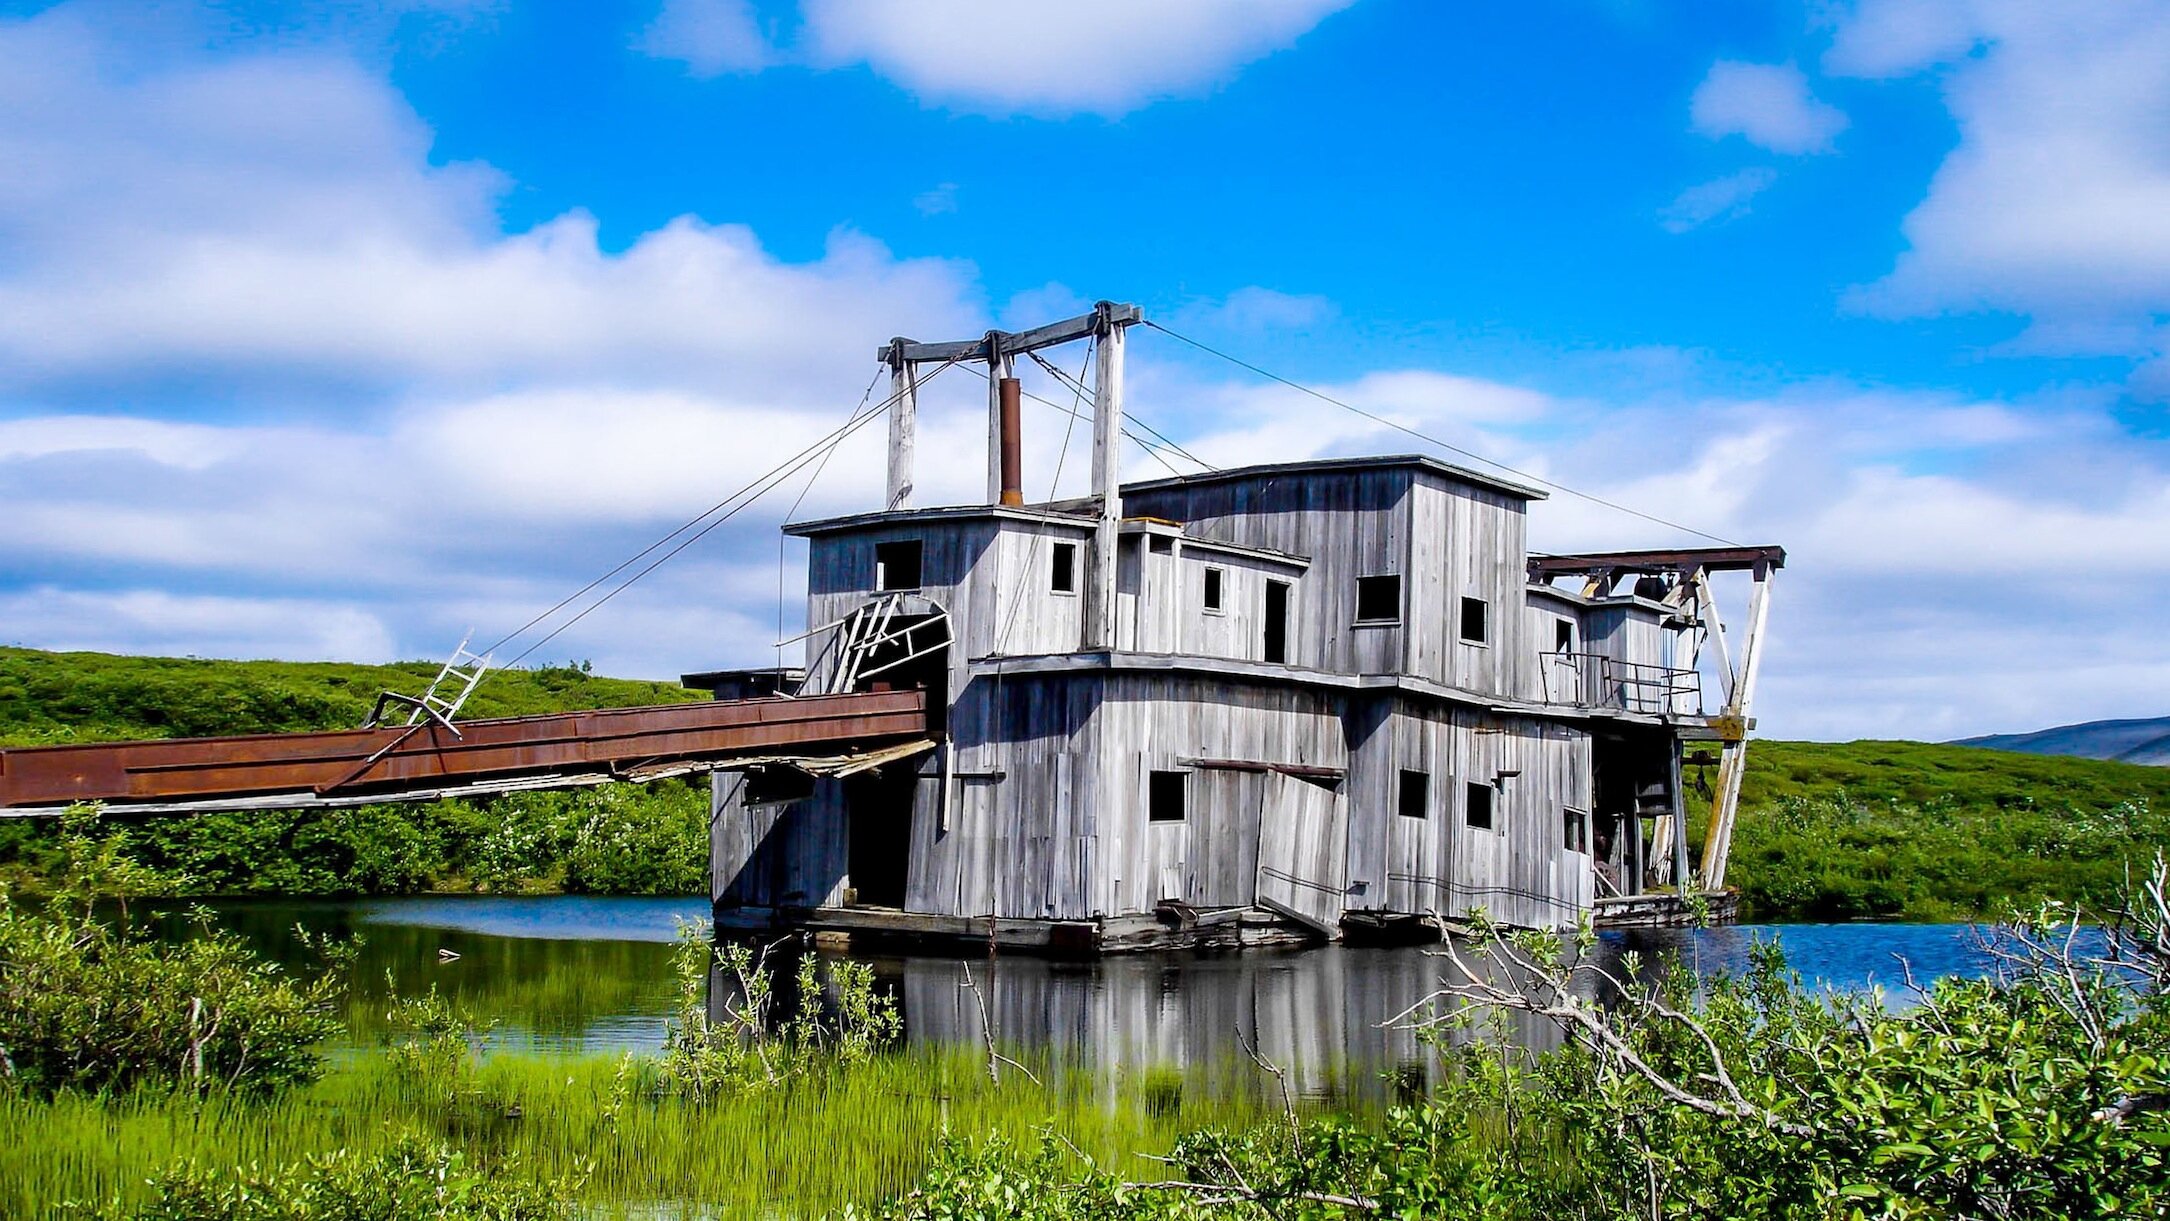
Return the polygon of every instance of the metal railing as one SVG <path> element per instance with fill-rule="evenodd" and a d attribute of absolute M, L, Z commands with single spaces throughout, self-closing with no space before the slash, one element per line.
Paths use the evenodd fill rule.
<path fill-rule="evenodd" d="M 1701 715 L 1703 708 L 1702 680 L 1699 671 L 1650 663 L 1628 662 L 1603 654 L 1564 651 L 1547 653 L 1542 672 L 1545 682 L 1545 698 L 1550 702 L 1650 713 L 1681 713 Z"/>

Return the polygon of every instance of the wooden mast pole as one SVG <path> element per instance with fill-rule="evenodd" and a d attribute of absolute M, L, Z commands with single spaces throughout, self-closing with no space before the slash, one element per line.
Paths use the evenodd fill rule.
<path fill-rule="evenodd" d="M 904 354 L 904 347 L 909 341 L 899 336 L 892 340 L 887 359 L 892 374 L 888 439 L 886 508 L 892 511 L 912 508 L 916 439 L 916 378 L 913 363 Z"/>
<path fill-rule="evenodd" d="M 1112 649 L 1116 644 L 1115 615 L 1119 528 L 1122 515 L 1119 463 L 1123 399 L 1125 333 L 1128 326 L 1115 320 L 1113 304 L 1103 301 L 1095 305 L 1095 336 L 1098 342 L 1093 424 L 1092 483 L 1099 505 L 1093 552 L 1093 591 L 1084 643 L 1087 649 Z"/>

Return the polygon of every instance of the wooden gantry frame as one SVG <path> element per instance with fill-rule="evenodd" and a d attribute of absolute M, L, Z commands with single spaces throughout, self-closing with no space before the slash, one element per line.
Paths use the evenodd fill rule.
<path fill-rule="evenodd" d="M 1096 341 L 1091 482 L 1098 510 L 1087 626 L 1087 648 L 1112 648 L 1115 632 L 1116 540 L 1122 518 L 1119 460 L 1122 431 L 1126 330 L 1145 320 L 1137 305 L 1100 301 L 1091 313 L 1018 332 L 990 331 L 976 340 L 924 342 L 898 337 L 877 351 L 877 358 L 890 368 L 892 381 L 885 507 L 891 511 L 913 508 L 918 365 L 985 361 L 988 380 L 987 504 L 1003 504 L 1015 473 L 1017 382 L 1014 367 L 1016 356 L 1085 339 Z"/>
<path fill-rule="evenodd" d="M 1669 580 L 1668 600 L 1693 618 L 1717 653 L 1717 667 L 1724 684 L 1724 702 L 1718 714 L 1704 719 L 1721 747 L 1719 780 L 1699 871 L 1701 887 L 1711 891 L 1723 890 L 1745 768 L 1755 688 L 1763 654 L 1771 588 L 1776 571 L 1785 565 L 1785 549 L 1777 546 L 1737 546 L 1714 548 L 1618 552 L 1534 557 L 1528 562 L 1531 582 L 1545 583 L 1562 576 L 1584 577 L 1584 597 L 1609 597 L 1622 579 L 1632 576 L 1658 576 Z M 1745 629 L 1734 657 L 1709 579 L 1712 572 L 1748 572 L 1751 582 Z M 1686 827 L 1679 811 L 1681 789 L 1677 751 L 1671 768 L 1675 813 L 1660 817 L 1653 831 L 1652 865 L 1687 860 Z M 1687 869 L 1673 870 L 1683 898 L 1691 885 Z"/>

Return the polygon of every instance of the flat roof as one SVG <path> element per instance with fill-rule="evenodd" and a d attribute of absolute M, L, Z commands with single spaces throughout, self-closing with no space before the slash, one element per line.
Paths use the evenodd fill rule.
<path fill-rule="evenodd" d="M 1243 481 L 1330 474 L 1406 467 L 1426 471 L 1453 482 L 1477 486 L 1526 501 L 1546 499 L 1547 493 L 1535 487 L 1469 469 L 1425 455 L 1407 454 L 1316 459 L 1240 467 L 1123 484 L 1124 494 Z M 1095 524 L 1097 497 L 1086 497 L 1022 506 L 979 504 L 876 511 L 784 524 L 785 534 L 804 537 L 872 527 L 930 522 L 1004 519 L 1066 526 Z"/>
<path fill-rule="evenodd" d="M 837 517 L 784 524 L 782 528 L 787 535 L 806 537 L 851 530 L 928 522 L 957 522 L 992 519 L 1011 520 L 1091 530 L 1098 522 L 1094 513 L 1058 510 L 1045 506 L 1009 506 L 978 504 L 969 505 L 871 511 Z"/>
<path fill-rule="evenodd" d="M 1257 479 L 1410 467 L 1425 470 L 1449 480 L 1493 490 L 1523 500 L 1546 500 L 1548 493 L 1535 486 L 1450 463 L 1426 454 L 1404 454 L 1314 459 L 1231 468 L 1124 484 L 1124 493 Z"/>

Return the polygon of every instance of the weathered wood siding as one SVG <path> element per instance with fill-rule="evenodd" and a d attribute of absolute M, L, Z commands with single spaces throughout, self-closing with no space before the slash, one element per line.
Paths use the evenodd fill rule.
<path fill-rule="evenodd" d="M 1520 696 L 1529 645 L 1524 607 L 1526 579 L 1524 502 L 1489 490 L 1447 483 L 1428 472 L 1419 472 L 1408 499 L 1411 547 L 1407 594 L 1407 651 L 1401 668 L 1407 672 L 1467 690 L 1506 696 Z M 1462 598 L 1482 600 L 1486 609 L 1485 640 L 1473 643 L 1461 637 Z"/>
<path fill-rule="evenodd" d="M 1585 613 L 1587 663 L 1585 677 L 1591 705 L 1639 712 L 1696 711 L 1670 700 L 1656 681 L 1662 677 L 1657 671 L 1672 665 L 1674 633 L 1663 626 L 1663 612 L 1641 601 L 1620 599 L 1594 603 Z M 1607 667 L 1606 660 L 1621 664 Z"/>
<path fill-rule="evenodd" d="M 1344 673 L 1392 673 L 1400 668 L 1404 651 L 1402 622 L 1359 625 L 1356 621 L 1356 577 L 1406 574 L 1410 561 L 1407 499 L 1413 480 L 1411 468 L 1382 468 L 1294 478 L 1241 479 L 1149 490 L 1125 497 L 1127 512 L 1184 522 L 1188 531 L 1231 543 L 1309 557 L 1311 569 L 1293 584 L 1289 663 Z M 1256 601 L 1245 605 L 1262 606 L 1263 585 Z M 1404 579 L 1405 616 L 1408 581 Z"/>
<path fill-rule="evenodd" d="M 1542 702 L 1569 704 L 1585 704 L 1588 693 L 1586 666 L 1581 657 L 1586 648 L 1586 631 L 1581 600 L 1544 586 L 1531 586 L 1526 591 L 1524 617 L 1525 647 L 1520 651 L 1526 669 L 1518 685 L 1521 698 Z M 1569 647 L 1563 651 L 1557 647 L 1558 630 L 1563 623 L 1572 634 Z"/>
<path fill-rule="evenodd" d="M 923 782 L 912 828 L 912 857 L 906 911 L 1048 919 L 1084 919 L 1102 913 L 1091 884 L 1099 866 L 1104 808 L 1098 798 L 1097 758 L 1091 742 L 1103 703 L 1098 684 L 1069 676 L 997 677 L 981 674 L 961 692 L 952 717 L 952 773 L 948 829 L 942 830 L 939 782 Z"/>
<path fill-rule="evenodd" d="M 1247 905 L 1255 900 L 1260 814 L 1271 787 L 1260 772 L 1197 766 L 1197 760 L 1285 764 L 1346 769 L 1347 754 L 1335 701 L 1320 693 L 1270 684 L 1141 675 L 1082 678 L 1107 683 L 1107 697 L 1100 705 L 1093 747 L 1098 753 L 1107 797 L 1100 811 L 1105 869 L 1099 881 L 1099 904 L 1110 914 L 1148 912 L 1163 898 L 1201 907 Z M 1186 816 L 1181 822 L 1149 822 L 1149 775 L 1156 770 L 1187 773 Z M 1314 826 L 1313 835 L 1331 836 L 1331 827 Z"/>
<path fill-rule="evenodd" d="M 711 809 L 711 899 L 721 907 L 816 906 L 840 902 L 846 879 L 847 831 L 839 782 L 817 781 L 814 796 L 803 801 L 746 807 L 744 773 L 719 771 L 713 777 Z"/>

